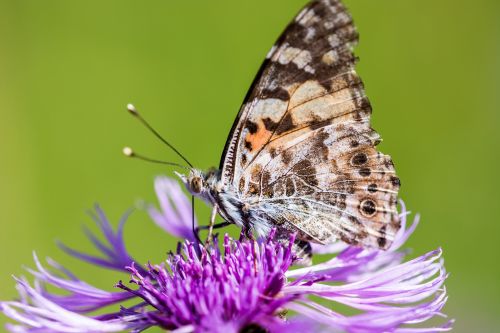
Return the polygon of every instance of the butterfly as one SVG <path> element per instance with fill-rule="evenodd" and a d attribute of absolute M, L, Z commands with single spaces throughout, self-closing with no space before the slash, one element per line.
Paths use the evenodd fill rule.
<path fill-rule="evenodd" d="M 218 213 L 227 223 L 233 223 L 260 236 L 266 235 L 275 227 L 278 235 L 285 239 L 290 233 L 296 233 L 298 246 L 307 250 L 310 242 L 328 244 L 341 240 L 349 244 L 370 248 L 388 249 L 401 225 L 397 210 L 397 196 L 400 185 L 391 157 L 377 151 L 375 147 L 382 139 L 370 126 L 371 107 L 364 90 L 362 81 L 355 71 L 356 58 L 352 50 L 359 38 L 351 17 L 339 0 L 316 0 L 309 3 L 291 22 L 267 56 L 245 99 L 229 134 L 218 169 L 203 172 L 193 168 L 188 175 L 180 175 L 189 192 L 213 206 L 211 227 Z"/>

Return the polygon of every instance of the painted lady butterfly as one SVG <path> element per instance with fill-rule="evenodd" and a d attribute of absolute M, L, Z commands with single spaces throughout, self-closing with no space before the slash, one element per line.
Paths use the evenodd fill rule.
<path fill-rule="evenodd" d="M 226 221 L 265 236 L 273 226 L 284 239 L 290 232 L 297 232 L 298 245 L 307 251 L 310 242 L 328 244 L 340 239 L 347 243 L 366 247 L 388 249 L 400 225 L 397 210 L 397 195 L 400 184 L 390 157 L 379 152 L 375 148 L 381 138 L 370 126 L 371 108 L 360 79 L 354 69 L 356 59 L 352 50 L 359 37 L 349 14 L 339 0 L 317 0 L 309 3 L 288 27 L 270 51 L 245 100 L 229 135 L 218 170 L 203 172 L 193 169 L 188 176 L 180 175 L 189 191 L 213 206 L 212 227 L 217 213 Z"/>

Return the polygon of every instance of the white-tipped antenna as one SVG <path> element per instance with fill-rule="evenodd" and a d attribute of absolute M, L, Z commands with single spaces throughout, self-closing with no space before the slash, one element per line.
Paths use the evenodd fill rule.
<path fill-rule="evenodd" d="M 134 154 L 133 150 L 129 147 L 124 147 L 122 151 L 124 155 L 128 157 L 132 157 Z"/>
<path fill-rule="evenodd" d="M 129 112 L 136 114 L 137 112 L 137 111 L 134 105 L 130 103 L 128 105 L 127 103 L 127 108 Z"/>
<path fill-rule="evenodd" d="M 193 165 L 171 144 L 160 135 L 138 112 L 134 105 L 128 103 L 127 108 L 129 112 L 129 113 L 136 117 L 143 125 L 147 128 L 159 139 L 167 146 L 171 149 L 189 165 L 189 167 L 193 168 Z"/>
<path fill-rule="evenodd" d="M 180 164 L 169 162 L 154 159 L 140 155 L 134 152 L 132 148 L 128 147 L 124 147 L 122 150 L 123 154 L 128 157 L 133 158 L 139 159 L 145 161 L 153 163 L 166 165 L 173 166 L 181 168 L 188 170 L 190 170 L 190 168 Z"/>

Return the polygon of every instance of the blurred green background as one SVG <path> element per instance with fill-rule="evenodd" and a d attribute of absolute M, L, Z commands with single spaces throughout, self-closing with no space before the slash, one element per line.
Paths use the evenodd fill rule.
<path fill-rule="evenodd" d="M 10 274 L 23 275 L 22 264 L 32 266 L 32 249 L 42 257 L 52 256 L 91 282 L 107 289 L 123 276 L 83 266 L 61 253 L 53 242 L 57 238 L 80 249 L 90 249 L 81 231 L 82 224 L 92 224 L 84 212 L 98 201 L 114 221 L 139 200 L 154 202 L 153 181 L 155 174 L 173 174 L 169 169 L 123 158 L 120 151 L 126 144 L 147 155 L 174 161 L 178 160 L 124 111 L 130 101 L 198 167 L 217 166 L 225 139 L 243 98 L 263 58 L 283 28 L 306 1 L 293 0 L 131 1 L 0 0 L 0 250 L 2 261 L 0 272 L 0 299 L 10 299 L 16 294 Z M 500 268 L 499 171 L 500 4 L 499 0 L 404 0 L 346 0 L 362 36 L 357 52 L 361 59 L 358 67 L 374 107 L 373 125 L 385 139 L 380 149 L 392 155 L 403 183 L 401 195 L 411 209 L 422 213 L 422 223 L 409 242 L 414 256 L 442 245 L 448 270 L 452 273 L 447 283 L 450 299 L 445 311 L 457 320 L 455 332 L 488 332 L 499 331 Z M 175 243 L 150 222 L 144 212 L 136 211 L 126 229 L 129 248 L 141 262 L 162 260 Z M 199 215 L 206 221 L 208 210 L 199 202 Z"/>

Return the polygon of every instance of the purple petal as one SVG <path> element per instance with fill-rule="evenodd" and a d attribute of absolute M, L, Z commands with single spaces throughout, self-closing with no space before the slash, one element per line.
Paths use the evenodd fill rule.
<path fill-rule="evenodd" d="M 167 232 L 175 236 L 183 239 L 187 239 L 191 241 L 195 241 L 192 228 L 193 219 L 192 214 L 192 208 L 190 202 L 182 190 L 181 187 L 177 181 L 166 177 L 157 177 L 155 180 L 155 188 L 161 211 L 157 210 L 154 206 L 149 206 L 148 211 L 150 216 L 156 224 Z M 196 218 L 195 221 L 195 226 L 197 226 Z"/>
<path fill-rule="evenodd" d="M 300 299 L 287 307 L 293 310 L 329 326 L 339 326 L 350 332 L 392 331 L 402 325 L 420 323 L 440 314 L 441 309 L 447 300 L 446 292 L 441 289 L 447 276 L 441 258 L 442 253 L 439 249 L 407 262 L 382 269 L 354 282 L 337 285 L 329 285 L 321 283 L 308 283 L 303 279 L 298 279 L 299 283 L 291 283 L 283 289 L 283 294 L 304 295 L 313 295 L 354 308 L 364 313 L 348 317 L 332 311 L 308 299 Z M 328 271 L 326 262 L 320 267 L 318 271 Z M 318 269 L 313 266 L 308 269 L 313 272 Z M 430 303 L 424 301 L 430 297 L 434 298 Z M 316 273 L 308 275 L 317 277 Z M 445 330 L 446 325 L 439 328 Z M 297 277 L 297 271 L 292 276 Z"/>
<path fill-rule="evenodd" d="M 0 302 L 0 310 L 9 317 L 22 325 L 11 325 L 7 327 L 13 332 L 52 332 L 79 333 L 102 332 L 120 332 L 126 329 L 130 329 L 134 326 L 120 320 L 101 321 L 75 313 L 64 308 L 53 302 L 34 289 L 26 282 L 16 278 L 19 293 L 23 296 L 24 301 Z"/>
<path fill-rule="evenodd" d="M 36 288 L 39 293 L 49 300 L 68 310 L 81 313 L 90 312 L 107 306 L 125 301 L 133 297 L 131 294 L 122 292 L 108 292 L 97 288 L 78 279 L 67 270 L 52 260 L 48 260 L 49 264 L 62 276 L 67 275 L 69 279 L 58 276 L 50 272 L 42 266 L 35 253 L 34 258 L 38 270 L 27 269 L 37 280 L 37 284 L 49 284 L 68 292 L 69 294 L 65 295 L 49 293 L 41 286 Z"/>
<path fill-rule="evenodd" d="M 134 261 L 133 259 L 126 249 L 123 236 L 123 230 L 126 221 L 131 212 L 130 211 L 123 215 L 116 230 L 115 231 L 101 208 L 97 204 L 95 207 L 95 214 L 91 213 L 91 215 L 108 244 L 105 244 L 99 240 L 96 236 L 86 229 L 85 230 L 88 237 L 103 257 L 99 257 L 81 252 L 73 249 L 61 243 L 58 244 L 61 249 L 70 255 L 88 263 L 110 269 L 121 271 L 126 271 L 125 267 L 130 265 Z"/>

